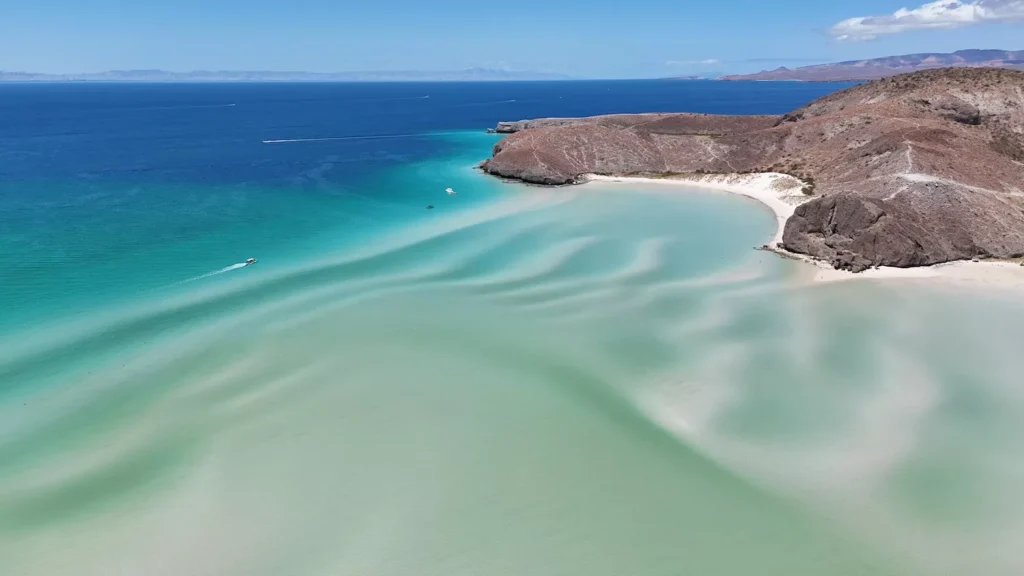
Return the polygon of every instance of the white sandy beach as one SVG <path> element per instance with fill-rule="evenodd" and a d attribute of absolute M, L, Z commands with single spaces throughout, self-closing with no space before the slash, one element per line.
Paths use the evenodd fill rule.
<path fill-rule="evenodd" d="M 754 199 L 771 209 L 776 216 L 777 230 L 769 244 L 774 248 L 782 239 L 785 223 L 799 205 L 811 199 L 800 191 L 804 183 L 789 175 L 778 173 L 761 173 L 755 174 L 700 175 L 666 178 L 624 177 L 588 175 L 587 181 L 683 187 L 725 191 Z M 799 254 L 785 253 L 815 267 L 809 279 L 816 283 L 861 280 L 937 279 L 959 284 L 1003 288 L 1024 288 L 1024 267 L 1017 263 L 998 261 L 976 262 L 963 261 L 913 268 L 880 267 L 856 274 L 832 268 L 824 263 Z"/>

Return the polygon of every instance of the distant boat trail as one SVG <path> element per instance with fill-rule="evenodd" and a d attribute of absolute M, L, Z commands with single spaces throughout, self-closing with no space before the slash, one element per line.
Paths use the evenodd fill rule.
<path fill-rule="evenodd" d="M 227 266 L 221 269 L 182 281 L 181 283 L 191 282 L 211 277 L 235 270 L 246 267 L 246 263 L 242 262 Z"/>
<path fill-rule="evenodd" d="M 376 135 L 356 136 L 334 137 L 307 138 L 287 139 L 279 139 L 263 140 L 263 144 L 297 143 L 300 142 L 340 141 L 349 140 L 362 140 L 385 139 L 410 138 L 421 137 L 423 134 L 394 134 L 390 135 Z"/>

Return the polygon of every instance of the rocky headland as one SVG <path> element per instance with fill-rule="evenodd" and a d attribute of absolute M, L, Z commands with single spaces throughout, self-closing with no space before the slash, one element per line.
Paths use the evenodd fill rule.
<path fill-rule="evenodd" d="M 803 181 L 802 192 L 807 196 L 785 223 L 780 248 L 831 263 L 836 268 L 858 272 L 874 266 L 913 267 L 977 258 L 1010 259 L 1024 257 L 1024 72 L 989 68 L 945 68 L 892 77 L 845 89 L 781 116 L 734 116 L 691 114 L 633 114 L 574 119 L 549 119 L 501 123 L 495 130 L 511 134 L 493 147 L 493 156 L 481 165 L 489 174 L 544 185 L 583 183 L 589 175 L 692 178 L 696 175 L 774 173 L 790 174 Z"/>

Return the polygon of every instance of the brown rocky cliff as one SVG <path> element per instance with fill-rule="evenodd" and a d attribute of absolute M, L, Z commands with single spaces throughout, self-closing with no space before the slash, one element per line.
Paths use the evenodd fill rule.
<path fill-rule="evenodd" d="M 830 261 L 838 267 L 859 270 L 871 265 L 916 266 L 977 257 L 1007 258 L 1024 256 L 1024 72 L 978 68 L 953 68 L 920 72 L 867 83 L 833 94 L 783 116 L 728 116 L 685 114 L 645 114 L 513 123 L 508 130 L 516 132 L 495 146 L 493 157 L 482 165 L 488 173 L 540 184 L 572 184 L 588 173 L 616 175 L 665 173 L 782 171 L 813 181 L 814 198 L 800 206 L 784 228 L 785 248 Z"/>

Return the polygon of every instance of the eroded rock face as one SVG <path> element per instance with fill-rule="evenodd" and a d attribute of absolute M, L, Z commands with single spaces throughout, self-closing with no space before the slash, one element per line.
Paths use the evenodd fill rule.
<path fill-rule="evenodd" d="M 757 171 L 783 171 L 813 182 L 814 198 L 798 208 L 784 227 L 785 248 L 827 260 L 837 267 L 856 271 L 878 265 L 909 267 L 977 257 L 1009 258 L 1024 255 L 1024 72 L 992 69 L 955 68 L 922 72 L 872 82 L 833 94 L 783 116 L 729 116 L 682 114 L 645 114 L 505 123 L 503 130 L 514 133 L 495 147 L 493 157 L 482 165 L 488 173 L 543 184 L 571 184 L 587 174 L 739 173 Z"/>
<path fill-rule="evenodd" d="M 484 170 L 495 175 L 540 184 L 567 184 L 577 182 L 584 173 L 611 174 L 690 172 L 703 169 L 719 172 L 736 172 L 740 163 L 748 170 L 754 158 L 743 158 L 725 138 L 733 135 L 754 133 L 772 126 L 778 119 L 773 116 L 727 116 L 696 114 L 638 114 L 603 116 L 579 119 L 548 119 L 500 123 L 496 131 L 514 134 L 495 146 L 492 158 L 483 163 Z M 748 145 L 746 149 L 755 150 L 756 146 Z"/>
<path fill-rule="evenodd" d="M 786 225 L 783 240 L 786 248 L 798 253 L 827 255 L 836 268 L 857 272 L 879 265 L 902 266 L 915 266 L 933 263 L 936 247 L 922 245 L 921 240 L 929 241 L 927 231 L 913 214 L 893 213 L 883 200 L 862 197 L 848 193 L 818 198 L 798 207 Z"/>

